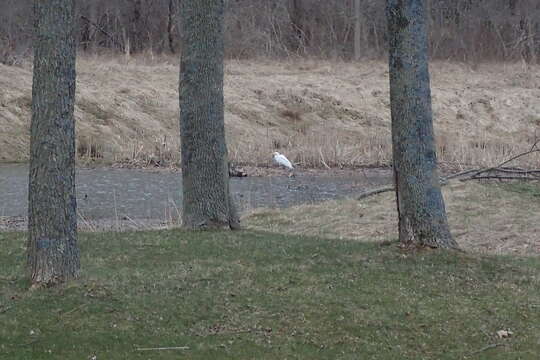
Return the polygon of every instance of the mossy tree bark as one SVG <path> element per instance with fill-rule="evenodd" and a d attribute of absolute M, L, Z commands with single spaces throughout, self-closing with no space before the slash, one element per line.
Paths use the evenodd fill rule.
<path fill-rule="evenodd" d="M 393 154 L 394 171 L 399 222 L 399 239 L 403 245 L 442 248 L 458 248 L 449 230 L 444 201 L 442 196 L 438 171 L 432 116 L 432 110 L 428 61 L 428 47 L 425 0 L 387 0 L 387 11 L 390 55 L 389 59 Z"/>
<path fill-rule="evenodd" d="M 75 185 L 75 129 L 74 118 L 75 80 L 76 76 L 75 67 L 76 52 L 74 34 L 74 0 L 34 0 L 35 33 L 30 154 L 29 191 L 29 228 L 27 250 L 27 262 L 33 286 L 50 286 L 78 276 L 80 267 L 77 231 Z"/>
<path fill-rule="evenodd" d="M 224 75 L 224 22 L 224 0 L 182 0 L 180 4 L 182 43 L 180 70 L 180 86 L 179 90 L 183 191 L 183 223 L 186 228 L 197 229 L 230 227 L 234 229 L 238 227 L 238 218 L 229 192 L 228 156 L 225 138 L 223 81 Z"/>

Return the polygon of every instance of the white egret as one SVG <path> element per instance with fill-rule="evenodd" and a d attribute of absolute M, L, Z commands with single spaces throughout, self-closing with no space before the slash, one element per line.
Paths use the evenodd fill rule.
<path fill-rule="evenodd" d="M 273 159 L 275 163 L 290 170 L 293 170 L 294 168 L 290 161 L 282 154 L 281 154 L 278 152 L 274 152 L 273 155 Z"/>

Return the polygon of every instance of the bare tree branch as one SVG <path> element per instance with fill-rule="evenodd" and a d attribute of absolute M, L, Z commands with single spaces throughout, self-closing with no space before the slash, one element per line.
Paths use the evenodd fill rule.
<path fill-rule="evenodd" d="M 446 176 L 441 178 L 441 186 L 447 185 L 450 180 L 460 178 L 459 181 L 482 180 L 487 180 L 491 179 L 506 180 L 535 181 L 540 181 L 540 169 L 533 169 L 529 170 L 520 168 L 510 167 L 503 166 L 517 159 L 531 154 L 540 152 L 540 139 L 537 139 L 532 145 L 530 149 L 513 156 L 510 158 L 495 166 L 481 169 L 470 169 Z M 394 186 L 386 186 L 363 192 L 355 199 L 360 200 L 375 195 L 396 190 Z M 498 175 L 497 172 L 505 174 L 514 174 L 512 175 Z M 481 175 L 489 172 L 493 172 L 495 174 Z"/>
<path fill-rule="evenodd" d="M 124 44 L 120 43 L 119 41 L 97 24 L 85 16 L 81 14 L 80 18 L 96 28 L 99 31 L 109 38 L 112 42 L 119 46 L 122 51 L 125 49 Z"/>
<path fill-rule="evenodd" d="M 474 173 L 471 177 L 475 177 L 483 173 L 490 171 L 495 170 L 502 167 L 507 164 L 515 160 L 524 156 L 530 155 L 531 153 L 540 152 L 540 148 L 538 146 L 540 139 L 537 139 L 532 145 L 530 149 L 527 151 L 518 154 L 499 164 L 493 167 L 481 169 Z"/>

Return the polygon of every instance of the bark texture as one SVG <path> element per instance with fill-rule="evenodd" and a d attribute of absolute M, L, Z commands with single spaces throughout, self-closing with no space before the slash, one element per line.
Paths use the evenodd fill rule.
<path fill-rule="evenodd" d="M 180 8 L 182 32 L 182 47 L 180 67 L 180 119 L 183 189 L 183 223 L 185 227 L 194 229 L 238 227 L 238 219 L 229 190 L 228 161 L 224 124 L 224 100 L 223 87 L 224 69 L 223 65 L 224 55 L 223 23 L 224 19 L 224 0 L 186 0 L 180 2 Z"/>
<path fill-rule="evenodd" d="M 142 0 L 130 0 L 132 11 L 130 22 L 129 36 L 130 52 L 133 53 L 138 53 L 142 51 L 144 38 L 143 33 L 144 26 L 142 16 Z"/>
<path fill-rule="evenodd" d="M 362 30 L 362 19 L 361 0 L 354 0 L 353 8 L 354 8 L 355 27 L 354 32 L 354 60 L 359 60 L 361 56 L 361 48 L 362 40 L 361 36 Z"/>
<path fill-rule="evenodd" d="M 453 239 L 449 230 L 443 197 L 441 191 L 438 170 L 432 116 L 430 84 L 428 65 L 428 49 L 425 0 L 387 0 L 387 15 L 388 19 L 390 54 L 389 59 L 393 154 L 393 159 L 399 222 L 399 236 L 401 243 L 407 246 L 422 246 L 448 248 L 457 248 L 457 244 Z"/>
<path fill-rule="evenodd" d="M 34 0 L 35 35 L 32 104 L 31 137 L 29 184 L 29 228 L 27 250 L 27 262 L 30 272 L 32 284 L 36 286 L 43 285 L 50 286 L 78 276 L 80 267 L 77 231 L 75 184 L 75 128 L 74 119 L 75 77 L 74 4 L 74 0 L 52 0 L 46 1 Z"/>
<path fill-rule="evenodd" d="M 176 19 L 174 2 L 176 1 L 174 0 L 169 0 L 168 11 L 167 27 L 168 41 L 169 49 L 172 54 L 176 54 L 176 49 L 174 43 L 174 23 Z"/>

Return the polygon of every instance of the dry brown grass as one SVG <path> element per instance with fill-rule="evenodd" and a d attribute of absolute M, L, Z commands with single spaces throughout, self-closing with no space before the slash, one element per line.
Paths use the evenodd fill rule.
<path fill-rule="evenodd" d="M 139 231 L 174 229 L 180 227 L 181 223 L 177 218 L 167 217 L 159 219 L 138 218 L 134 219 L 123 216 L 122 218 L 102 219 L 91 219 L 79 214 L 78 221 L 78 230 L 84 232 L 116 232 Z M 28 228 L 28 222 L 26 217 L 12 217 L 0 216 L 0 232 L 25 232 Z"/>
<path fill-rule="evenodd" d="M 356 166 L 389 164 L 391 156 L 387 65 L 381 62 L 369 62 L 358 64 L 301 60 L 296 62 L 231 62 L 227 64 L 225 81 L 227 134 L 231 158 L 239 164 L 264 165 L 269 163 L 271 152 L 277 149 L 302 166 Z M 131 60 L 97 57 L 79 59 L 76 111 L 78 147 L 82 158 L 96 157 L 105 162 L 131 161 L 173 163 L 179 160 L 178 99 L 178 67 L 173 59 Z M 456 167 L 470 165 L 491 165 L 529 146 L 540 126 L 540 67 L 526 69 L 519 65 L 484 65 L 475 69 L 452 63 L 434 63 L 432 67 L 433 102 L 440 160 Z M 11 67 L 0 64 L 0 161 L 26 161 L 28 156 L 29 125 L 31 98 L 31 70 L 29 66 Z M 523 159 L 521 165 L 540 167 L 540 156 Z"/>
<path fill-rule="evenodd" d="M 511 185 L 485 185 L 469 182 L 465 183 L 457 182 L 443 188 L 451 229 L 459 244 L 466 250 L 499 254 L 540 254 L 540 186 L 535 193 L 521 193 L 514 190 Z M 311 235 L 339 239 L 348 239 L 362 241 L 384 241 L 397 239 L 397 217 L 395 207 L 395 195 L 390 192 L 358 201 L 353 199 L 327 202 L 320 204 L 298 206 L 283 210 L 254 210 L 252 214 L 245 218 L 244 222 L 249 228 L 287 234 Z"/>

